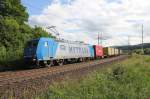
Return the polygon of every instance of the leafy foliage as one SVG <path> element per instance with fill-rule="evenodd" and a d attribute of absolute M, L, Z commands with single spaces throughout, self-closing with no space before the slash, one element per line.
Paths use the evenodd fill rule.
<path fill-rule="evenodd" d="M 6 17 L 5 19 L 1 20 L 0 24 L 1 24 L 0 36 L 1 40 L 1 44 L 0 45 L 2 45 L 6 47 L 6 48 L 10 48 L 18 45 L 19 41 L 18 39 L 20 35 L 19 34 L 19 25 L 16 21 L 16 20 Z"/>
<path fill-rule="evenodd" d="M 109 68 L 103 70 L 98 70 L 90 74 L 85 78 L 78 80 L 70 80 L 59 83 L 55 83 L 55 84 L 50 86 L 47 92 L 45 92 L 40 95 L 38 95 L 36 99 L 55 99 L 59 98 L 64 99 L 149 99 L 150 95 L 150 84 L 149 86 L 150 80 L 149 74 L 150 70 L 150 65 L 149 67 L 150 61 L 150 56 L 144 56 L 144 64 L 141 64 L 141 56 L 133 56 L 132 58 L 118 64 L 115 64 Z"/>
<path fill-rule="evenodd" d="M 0 15 L 4 17 L 10 17 L 16 20 L 19 24 L 23 24 L 24 22 L 28 20 L 28 13 L 26 11 L 25 7 L 21 5 L 21 1 L 19 0 L 1 0 L 0 3 Z"/>
<path fill-rule="evenodd" d="M 50 34 L 49 34 L 40 27 L 35 26 L 34 30 L 33 28 L 34 34 L 34 38 L 45 37 L 49 37 L 56 38 Z"/>
<path fill-rule="evenodd" d="M 150 48 L 146 48 L 144 51 L 144 52 L 146 55 L 150 55 Z"/>
<path fill-rule="evenodd" d="M 145 56 L 146 55 L 150 55 L 150 48 L 145 48 L 144 51 Z M 142 54 L 142 50 L 140 49 L 134 49 L 133 52 L 137 54 Z"/>
<path fill-rule="evenodd" d="M 9 64 L 9 61 L 13 61 L 16 59 L 21 59 L 23 51 L 24 46 L 27 41 L 34 38 L 45 37 L 51 37 L 55 38 L 51 35 L 50 35 L 44 30 L 40 27 L 36 26 L 33 28 L 26 24 L 28 20 L 28 16 L 29 16 L 27 12 L 26 13 L 26 8 L 21 4 L 21 0 L 0 0 L 0 48 L 3 50 L 0 50 L 0 65 L 4 65 Z M 5 63 L 7 64 L 2 64 Z"/>

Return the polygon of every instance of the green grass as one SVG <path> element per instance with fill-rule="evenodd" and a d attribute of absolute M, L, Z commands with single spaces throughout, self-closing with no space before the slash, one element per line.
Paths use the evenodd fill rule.
<path fill-rule="evenodd" d="M 65 81 L 51 85 L 47 91 L 37 96 L 36 95 L 36 99 L 149 99 L 150 97 L 150 56 L 144 56 L 144 64 L 141 60 L 141 56 L 135 55 L 133 57 L 122 62 L 114 64 L 108 68 L 100 69 L 102 70 L 97 70 L 91 73 L 86 77 L 82 79 L 78 80 L 69 79 Z"/>

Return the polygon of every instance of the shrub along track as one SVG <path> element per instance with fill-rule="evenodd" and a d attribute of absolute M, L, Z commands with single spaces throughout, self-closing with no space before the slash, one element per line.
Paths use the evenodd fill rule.
<path fill-rule="evenodd" d="M 108 64 L 112 63 L 113 62 L 122 60 L 127 58 L 129 56 L 123 55 L 119 56 L 118 56 L 105 59 L 90 61 L 79 63 L 71 64 L 60 66 L 56 66 L 48 68 L 42 68 L 38 69 L 26 70 L 11 72 L 4 72 L 0 73 L 0 98 L 5 99 L 5 98 L 7 99 L 11 96 L 13 96 L 17 99 L 23 98 L 24 99 L 30 98 L 31 96 L 32 95 L 37 93 L 38 92 L 45 90 L 53 80 L 58 80 L 56 81 L 63 80 L 67 75 L 70 76 L 79 76 L 79 77 L 83 74 L 92 70 L 96 69 L 97 67 L 101 67 L 101 65 Z M 22 97 L 24 96 L 30 96 L 28 97 Z"/>

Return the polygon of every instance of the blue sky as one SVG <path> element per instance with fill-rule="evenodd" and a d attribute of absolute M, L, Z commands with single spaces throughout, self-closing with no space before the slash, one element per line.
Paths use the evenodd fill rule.
<path fill-rule="evenodd" d="M 27 9 L 27 10 L 30 15 L 32 15 L 37 14 L 35 15 L 40 14 L 41 14 L 42 10 L 49 5 L 52 5 L 50 4 L 56 0 L 21 0 L 23 5 L 28 8 Z M 73 1 L 75 0 L 59 0 L 62 5 L 67 4 L 69 4 Z"/>
<path fill-rule="evenodd" d="M 51 4 L 52 0 L 22 0 L 22 4 L 26 7 L 27 7 L 27 10 L 30 15 L 39 14 L 41 13 L 44 8 L 45 7 Z"/>

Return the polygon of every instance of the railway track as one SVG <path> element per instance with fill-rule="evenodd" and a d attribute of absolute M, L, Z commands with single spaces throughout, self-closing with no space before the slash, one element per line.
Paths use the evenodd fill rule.
<path fill-rule="evenodd" d="M 75 72 L 79 70 L 83 70 L 89 68 L 87 69 L 91 68 L 91 69 L 95 67 L 97 67 L 101 65 L 103 65 L 107 63 L 112 63 L 110 62 L 121 60 L 127 58 L 127 56 L 123 55 L 121 56 L 113 57 L 104 59 L 91 61 L 79 63 L 71 64 L 60 66 L 56 66 L 48 68 L 44 68 L 28 70 L 25 70 L 13 72 L 14 71 L 10 72 L 4 72 L 0 73 L 0 90 L 1 92 L 2 88 L 7 88 L 13 86 L 17 83 L 21 83 L 27 81 L 34 81 L 34 79 L 41 79 L 49 76 L 50 77 L 62 75 L 69 72 Z M 7 86 L 9 87 L 6 87 Z"/>
<path fill-rule="evenodd" d="M 17 82 L 21 82 L 22 81 L 31 79 L 38 78 L 49 75 L 53 75 L 59 73 L 67 72 L 73 70 L 79 69 L 87 67 L 89 67 L 102 64 L 108 62 L 106 63 L 110 62 L 120 59 L 124 58 L 126 56 L 117 56 L 119 57 L 114 57 L 106 59 L 92 61 L 79 63 L 66 65 L 62 66 L 57 66 L 49 68 L 34 69 L 30 70 L 19 71 L 13 72 L 0 73 L 0 86 Z"/>

